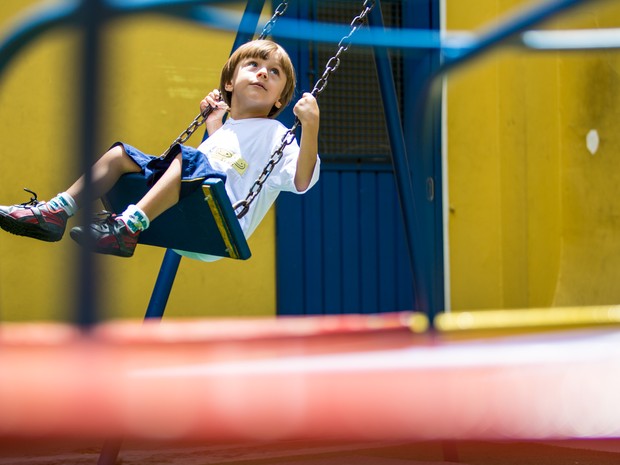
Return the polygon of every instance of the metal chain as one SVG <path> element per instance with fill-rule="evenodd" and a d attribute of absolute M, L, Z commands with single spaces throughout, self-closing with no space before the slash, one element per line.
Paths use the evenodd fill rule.
<path fill-rule="evenodd" d="M 291 128 L 285 133 L 281 140 L 281 145 L 274 151 L 261 174 L 251 187 L 248 194 L 245 199 L 235 203 L 233 206 L 234 211 L 241 210 L 236 216 L 239 220 L 247 213 L 252 202 L 258 195 L 262 189 L 264 184 L 276 165 L 282 158 L 284 149 L 293 142 L 295 136 L 294 134 L 300 124 L 299 120 L 295 117 L 295 121 Z M 351 28 L 350 32 L 339 41 L 337 52 L 328 61 L 321 77 L 316 83 L 311 93 L 314 97 L 318 97 L 324 90 L 328 83 L 330 76 L 340 66 L 340 55 L 349 49 L 351 42 L 351 38 L 356 31 L 363 25 L 366 18 L 369 13 L 375 6 L 375 0 L 365 0 L 363 6 L 361 13 L 354 18 L 350 24 Z"/>
<path fill-rule="evenodd" d="M 208 105 L 205 110 L 195 117 L 188 127 L 177 137 L 160 157 L 160 158 L 164 158 L 168 155 L 172 148 L 179 144 L 182 144 L 187 141 L 198 128 L 205 123 L 208 116 L 214 109 Z"/>
<path fill-rule="evenodd" d="M 288 0 L 283 0 L 276 8 L 271 18 L 265 25 L 261 33 L 258 38 L 258 40 L 262 40 L 272 33 L 271 32 L 276 22 L 279 18 L 281 16 L 285 13 L 288 7 Z"/>
<path fill-rule="evenodd" d="M 350 24 L 351 28 L 350 32 L 339 41 L 338 45 L 338 49 L 334 56 L 329 59 L 326 65 L 322 76 L 316 83 L 311 93 L 316 97 L 324 90 L 332 73 L 339 67 L 341 54 L 348 50 L 351 44 L 351 38 L 358 29 L 363 26 L 365 20 L 370 11 L 375 7 L 375 0 L 365 0 L 363 6 L 361 13 L 354 18 Z"/>
<path fill-rule="evenodd" d="M 195 117 L 193 121 L 189 125 L 171 144 L 165 152 L 161 156 L 161 158 L 165 158 L 176 145 L 185 143 L 193 134 L 197 129 L 205 123 L 207 118 L 213 110 L 209 105 L 205 110 Z M 283 0 L 276 8 L 271 18 L 265 25 L 258 39 L 261 40 L 266 38 L 271 32 L 276 22 L 286 11 L 288 7 L 288 0 Z"/>

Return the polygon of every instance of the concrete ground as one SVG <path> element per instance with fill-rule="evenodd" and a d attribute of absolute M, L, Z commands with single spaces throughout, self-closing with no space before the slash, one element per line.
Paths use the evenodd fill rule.
<path fill-rule="evenodd" d="M 620 463 L 620 440 L 584 440 L 580 441 L 529 442 L 495 442 L 467 441 L 450 443 L 430 442 L 366 442 L 291 441 L 251 443 L 225 443 L 209 444 L 195 442 L 178 443 L 125 441 L 116 464 L 123 465 L 147 464 L 152 465 L 215 465 L 219 464 L 234 465 L 340 465 L 344 464 L 367 465 L 442 465 L 458 463 L 472 465 L 614 465 Z M 1 439 L 0 444 L 0 465 L 76 465 L 97 464 L 101 443 L 93 441 L 66 441 Z"/>

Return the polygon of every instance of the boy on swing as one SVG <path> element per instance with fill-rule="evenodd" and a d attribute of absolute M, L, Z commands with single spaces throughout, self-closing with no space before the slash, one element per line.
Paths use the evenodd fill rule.
<path fill-rule="evenodd" d="M 136 247 L 140 233 L 158 216 L 201 185 L 206 177 L 224 178 L 227 193 L 233 203 L 244 199 L 271 155 L 280 145 L 287 128 L 274 119 L 292 99 L 295 87 L 295 72 L 289 56 L 282 47 L 269 40 L 257 40 L 245 44 L 233 53 L 222 69 L 219 90 L 214 90 L 199 103 L 202 112 L 210 106 L 213 110 L 204 122 L 209 136 L 197 149 L 178 144 L 163 158 L 150 156 L 125 143 L 115 143 L 92 167 L 92 183 L 95 196 L 100 197 L 113 187 L 121 175 L 133 172 L 142 173 L 152 187 L 136 205 L 129 205 L 123 213 L 96 220 L 87 227 L 94 238 L 94 252 L 131 258 Z M 249 238 L 282 190 L 303 194 L 316 183 L 319 177 L 318 136 L 320 114 L 317 102 L 313 95 L 305 93 L 292 109 L 303 127 L 299 145 L 295 140 L 284 149 L 283 157 L 275 167 L 249 211 L 240 221 L 245 236 Z M 11 233 L 50 242 L 59 241 L 63 236 L 68 218 L 74 215 L 82 201 L 84 177 L 81 177 L 65 191 L 45 203 L 34 198 L 23 204 L 0 207 L 0 227 Z M 84 243 L 87 228 L 76 227 L 71 230 L 71 237 L 79 243 Z M 207 255 L 191 254 L 193 258 L 209 261 L 214 258 Z M 230 114 L 224 124 L 222 119 L 227 110 Z"/>

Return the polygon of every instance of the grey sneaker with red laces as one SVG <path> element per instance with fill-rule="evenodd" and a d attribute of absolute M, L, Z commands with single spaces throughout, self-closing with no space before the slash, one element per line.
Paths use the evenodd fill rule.
<path fill-rule="evenodd" d="M 71 229 L 70 234 L 73 239 L 82 246 L 91 247 L 93 252 L 124 257 L 131 257 L 133 254 L 138 242 L 139 232 L 134 234 L 128 229 L 126 225 L 117 215 L 107 212 L 102 212 L 99 218 L 95 218 L 91 224 L 86 227 L 79 226 Z M 92 244 L 89 244 L 89 239 L 86 234 L 91 234 Z"/>

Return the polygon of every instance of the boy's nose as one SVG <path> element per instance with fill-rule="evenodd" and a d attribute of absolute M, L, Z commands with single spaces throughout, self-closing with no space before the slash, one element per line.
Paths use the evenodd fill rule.
<path fill-rule="evenodd" d="M 267 78 L 268 74 L 267 70 L 264 66 L 257 71 L 257 76 Z"/>

